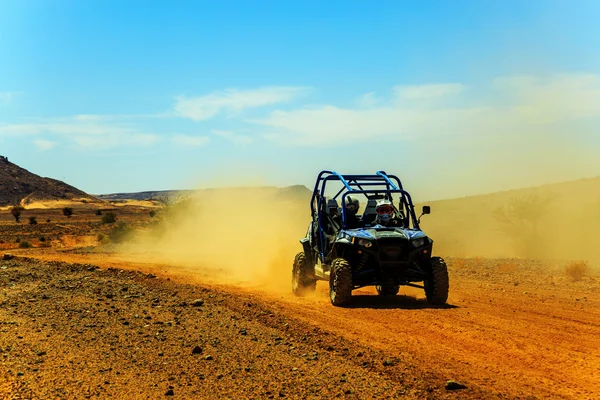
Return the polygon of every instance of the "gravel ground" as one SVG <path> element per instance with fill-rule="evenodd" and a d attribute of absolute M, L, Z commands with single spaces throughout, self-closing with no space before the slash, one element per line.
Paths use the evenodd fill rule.
<path fill-rule="evenodd" d="M 177 283 L 142 272 L 100 268 L 89 264 L 70 264 L 52 261 L 44 262 L 26 258 L 0 261 L 0 396 L 7 399 L 84 398 L 153 398 L 166 397 L 215 399 L 230 398 L 428 398 L 455 397 L 456 392 L 445 390 L 445 380 L 429 371 L 420 371 L 396 358 L 390 358 L 383 352 L 368 348 L 295 319 L 274 313 L 267 304 L 252 303 L 242 295 L 236 296 L 207 287 Z M 487 397 L 471 389 L 461 397 Z"/>

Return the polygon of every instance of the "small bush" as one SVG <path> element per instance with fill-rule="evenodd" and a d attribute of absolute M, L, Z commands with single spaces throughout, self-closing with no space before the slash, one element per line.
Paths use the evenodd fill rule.
<path fill-rule="evenodd" d="M 98 232 L 97 238 L 98 242 L 102 245 L 105 245 L 110 243 L 110 238 L 106 235 L 104 233 L 100 232 L 99 234 Z"/>
<path fill-rule="evenodd" d="M 63 211 L 63 214 L 69 218 L 73 215 L 73 208 L 69 207 L 64 207 L 62 211 Z"/>
<path fill-rule="evenodd" d="M 97 216 L 101 216 L 102 215 L 102 211 L 103 210 L 100 209 L 96 210 L 96 214 Z"/>
<path fill-rule="evenodd" d="M 131 238 L 134 231 L 132 228 L 121 222 L 112 229 L 108 234 L 108 236 L 113 243 L 121 243 Z"/>
<path fill-rule="evenodd" d="M 17 237 L 15 241 L 16 243 L 20 243 L 21 242 L 21 238 L 19 237 Z"/>
<path fill-rule="evenodd" d="M 34 225 L 38 224 L 37 223 L 37 220 L 35 216 L 30 216 L 29 219 L 29 224 Z"/>
<path fill-rule="evenodd" d="M 29 248 L 33 247 L 31 243 L 27 241 L 21 241 L 19 244 L 19 248 Z"/>
<path fill-rule="evenodd" d="M 116 222 L 117 218 L 116 214 L 113 212 L 108 212 L 102 216 L 102 223 L 107 224 L 111 224 Z"/>
<path fill-rule="evenodd" d="M 156 216 L 156 211 L 154 210 L 152 210 L 149 212 L 149 216 L 153 218 L 154 217 Z"/>
<path fill-rule="evenodd" d="M 39 239 L 40 242 L 45 242 L 46 240 L 47 239 L 43 236 L 42 235 Z"/>
<path fill-rule="evenodd" d="M 51 222 L 51 219 L 49 218 L 47 218 L 46 222 L 49 223 Z"/>
<path fill-rule="evenodd" d="M 21 214 L 25 209 L 21 206 L 13 206 L 10 210 L 16 222 L 19 223 Z"/>
<path fill-rule="evenodd" d="M 565 274 L 569 277 L 574 281 L 578 281 L 582 279 L 589 271 L 589 267 L 585 261 L 580 261 L 576 262 L 569 263 L 565 268 Z"/>

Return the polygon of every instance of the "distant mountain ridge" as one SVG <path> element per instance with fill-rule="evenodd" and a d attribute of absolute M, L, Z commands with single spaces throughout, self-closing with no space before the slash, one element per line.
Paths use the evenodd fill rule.
<path fill-rule="evenodd" d="M 227 194 L 228 191 L 243 192 L 244 190 L 253 191 L 273 192 L 273 195 L 280 199 L 295 201 L 308 201 L 312 195 L 312 191 L 305 186 L 301 185 L 295 185 L 286 187 L 274 187 L 270 186 L 260 187 L 254 187 L 210 188 L 195 190 L 174 190 L 148 191 L 125 193 L 102 194 L 95 196 L 100 199 L 108 201 L 125 201 L 129 200 L 146 201 L 151 200 L 166 201 L 188 196 L 201 196 L 205 194 L 209 194 L 218 193 Z"/>
<path fill-rule="evenodd" d="M 37 175 L 10 162 L 7 157 L 0 156 L 0 206 L 15 205 L 26 205 L 38 201 L 64 200 L 85 199 L 93 201 L 98 201 L 98 199 L 76 188 L 61 181 Z"/>

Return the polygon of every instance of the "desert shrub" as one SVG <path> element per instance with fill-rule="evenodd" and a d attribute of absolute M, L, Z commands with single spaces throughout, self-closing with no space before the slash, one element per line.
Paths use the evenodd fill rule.
<path fill-rule="evenodd" d="M 45 242 L 46 240 L 47 239 L 43 236 L 42 235 L 39 239 L 40 242 Z"/>
<path fill-rule="evenodd" d="M 580 261 L 576 262 L 569 263 L 565 268 L 565 274 L 569 277 L 574 281 L 578 281 L 582 279 L 589 271 L 589 267 L 585 261 Z"/>
<path fill-rule="evenodd" d="M 64 207 L 62 211 L 63 211 L 63 214 L 69 218 L 73 215 L 73 208 L 69 207 Z"/>
<path fill-rule="evenodd" d="M 134 229 L 125 224 L 126 223 L 121 222 L 114 227 L 108 234 L 108 236 L 113 243 L 121 243 L 125 241 L 130 239 L 133 234 Z"/>
<path fill-rule="evenodd" d="M 46 220 L 47 223 L 50 223 L 51 221 L 50 217 L 49 219 L 48 217 Z"/>
<path fill-rule="evenodd" d="M 16 243 L 20 243 L 21 242 L 21 238 L 19 237 L 18 236 L 15 240 Z"/>
<path fill-rule="evenodd" d="M 102 215 L 102 211 L 103 210 L 100 209 L 96 210 L 95 214 L 98 216 L 101 216 Z"/>
<path fill-rule="evenodd" d="M 31 243 L 27 241 L 20 241 L 19 246 L 19 248 L 29 248 L 33 247 Z"/>
<path fill-rule="evenodd" d="M 107 224 L 111 224 L 116 222 L 117 218 L 116 214 L 113 212 L 108 212 L 102 216 L 102 223 Z"/>
<path fill-rule="evenodd" d="M 153 218 L 154 217 L 156 216 L 156 211 L 154 210 L 152 210 L 149 212 L 149 216 Z"/>
<path fill-rule="evenodd" d="M 493 210 L 492 215 L 498 225 L 498 233 L 510 239 L 513 243 L 514 249 L 518 255 L 526 257 L 538 257 L 544 254 L 546 250 L 543 241 L 543 236 L 541 227 L 546 217 L 551 214 L 556 198 L 551 195 L 540 195 L 534 192 L 534 194 L 517 198 L 511 198 L 503 205 Z"/>
<path fill-rule="evenodd" d="M 30 216 L 29 219 L 29 224 L 34 225 L 38 224 L 37 223 L 37 220 L 35 216 Z"/>
<path fill-rule="evenodd" d="M 20 222 L 20 217 L 22 212 L 24 211 L 24 207 L 20 206 L 13 206 L 10 210 L 14 218 L 17 223 Z"/>
<path fill-rule="evenodd" d="M 105 245 L 110 243 L 110 238 L 105 234 L 101 232 L 97 234 L 97 239 L 100 244 Z"/>

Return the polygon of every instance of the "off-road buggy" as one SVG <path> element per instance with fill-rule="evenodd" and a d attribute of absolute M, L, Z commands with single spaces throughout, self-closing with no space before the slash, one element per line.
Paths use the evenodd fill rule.
<path fill-rule="evenodd" d="M 375 286 L 379 296 L 395 296 L 402 285 L 424 289 L 428 303 L 437 305 L 446 304 L 449 288 L 449 279 L 446 264 L 442 258 L 432 256 L 433 241 L 419 228 L 420 216 L 430 213 L 430 206 L 423 206 L 421 215 L 417 218 L 410 194 L 403 189 L 400 179 L 381 170 L 372 175 L 342 175 L 332 171 L 323 171 L 318 174 L 310 204 L 312 219 L 305 237 L 300 240 L 303 250 L 295 256 L 292 273 L 292 289 L 294 294 L 301 296 L 314 291 L 318 280 L 329 281 L 330 300 L 333 305 L 340 306 L 350 303 L 353 290 L 367 286 Z M 376 202 L 385 199 L 391 201 L 396 215 L 402 216 L 402 226 L 386 227 L 376 223 Z M 366 205 L 360 216 L 360 228 L 348 229 L 349 216 L 346 205 L 348 195 L 366 200 Z M 326 189 L 330 192 L 332 184 L 326 188 L 328 182 L 337 183 L 333 196 L 326 197 Z M 341 199 L 341 209 L 337 202 Z M 397 204 L 393 201 L 397 195 Z"/>

